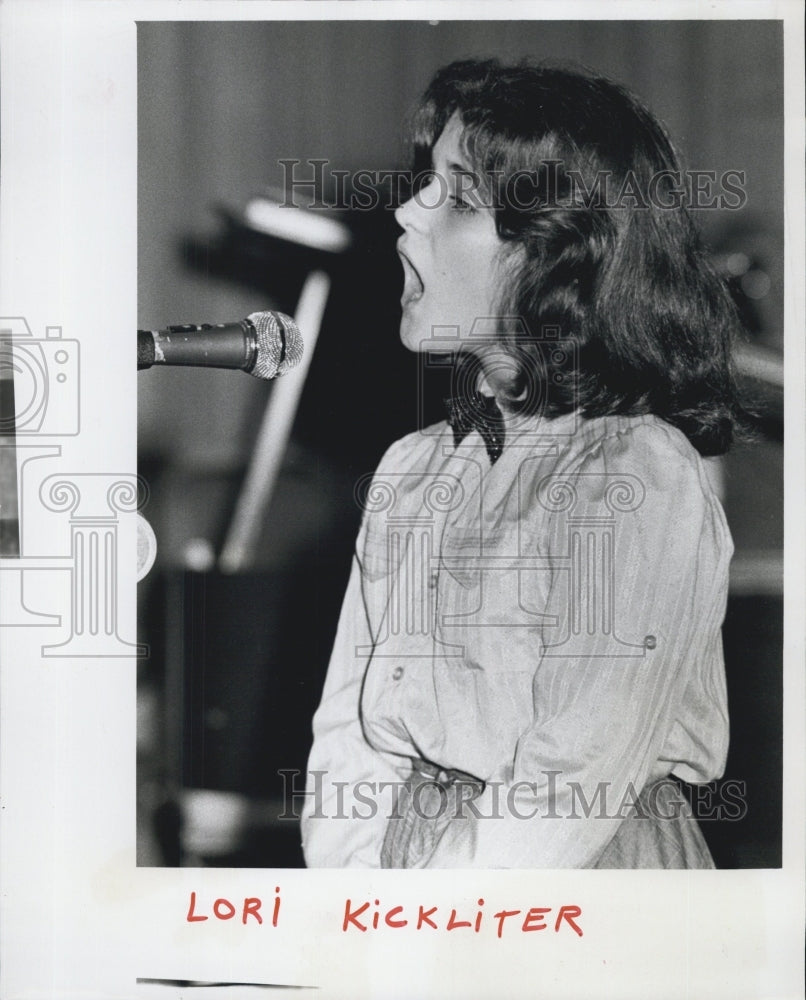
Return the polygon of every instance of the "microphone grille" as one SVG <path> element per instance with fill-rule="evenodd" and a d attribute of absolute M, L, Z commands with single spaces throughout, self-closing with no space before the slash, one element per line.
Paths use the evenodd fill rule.
<path fill-rule="evenodd" d="M 265 311 L 251 314 L 248 319 L 255 329 L 257 337 L 257 349 L 255 363 L 250 373 L 259 378 L 271 379 L 284 374 L 299 363 L 303 354 L 303 341 L 298 326 L 292 318 L 280 312 Z"/>

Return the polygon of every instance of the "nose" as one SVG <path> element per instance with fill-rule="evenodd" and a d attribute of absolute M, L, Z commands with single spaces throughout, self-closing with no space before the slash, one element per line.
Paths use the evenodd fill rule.
<path fill-rule="evenodd" d="M 421 186 L 415 194 L 395 210 L 395 220 L 404 230 L 415 229 L 422 231 L 426 228 L 429 212 L 440 205 L 444 192 L 438 176 L 434 173 L 428 183 Z"/>
<path fill-rule="evenodd" d="M 395 219 L 398 225 L 405 230 L 411 228 L 414 222 L 416 211 L 415 199 L 412 197 L 399 206 L 395 211 Z"/>

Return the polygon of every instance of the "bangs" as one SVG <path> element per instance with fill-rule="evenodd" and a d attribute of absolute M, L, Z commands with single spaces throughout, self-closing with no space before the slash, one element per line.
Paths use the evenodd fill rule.
<path fill-rule="evenodd" d="M 493 203 L 505 209 L 504 189 L 513 176 L 537 169 L 547 161 L 561 160 L 566 168 L 580 163 L 580 149 L 562 123 L 569 112 L 561 89 L 568 72 L 525 64 L 505 70 L 494 60 L 482 62 L 460 62 L 447 67 L 436 75 L 409 119 L 407 131 L 412 145 L 414 175 L 419 183 L 431 171 L 433 148 L 451 118 L 457 114 L 462 126 L 461 147 L 485 194 L 493 197 Z M 578 114 L 571 117 L 580 125 Z"/>
<path fill-rule="evenodd" d="M 589 189 L 599 176 L 609 173 L 619 180 L 629 173 L 646 185 L 654 173 L 678 167 L 678 157 L 662 125 L 625 88 L 592 74 L 527 61 L 506 68 L 496 60 L 468 60 L 451 64 L 437 73 L 410 118 L 408 131 L 413 147 L 413 164 L 416 175 L 430 171 L 432 149 L 451 117 L 457 114 L 463 126 L 462 144 L 470 165 L 490 189 L 525 171 L 539 171 L 550 161 L 558 161 L 557 177 L 573 170 Z"/>
<path fill-rule="evenodd" d="M 430 170 L 433 148 L 450 119 L 457 114 L 463 127 L 462 147 L 471 167 L 479 174 L 489 176 L 494 171 L 517 166 L 505 141 L 496 142 L 498 135 L 508 131 L 510 143 L 517 138 L 516 130 L 505 128 L 505 119 L 512 116 L 513 106 L 498 63 L 492 60 L 484 62 L 471 61 L 455 63 L 436 74 L 410 119 L 408 131 L 413 145 L 414 169 L 418 173 Z"/>

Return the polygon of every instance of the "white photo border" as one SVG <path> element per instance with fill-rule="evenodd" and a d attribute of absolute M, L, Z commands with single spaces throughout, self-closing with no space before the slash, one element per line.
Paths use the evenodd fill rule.
<path fill-rule="evenodd" d="M 124 482 L 117 529 L 119 559 L 133 569 L 121 599 L 116 649 L 43 656 L 43 628 L 4 628 L 0 634 L 0 791 L 2 795 L 2 995 L 9 1000 L 80 997 L 187 997 L 185 982 L 295 985 L 294 996 L 546 996 L 556 1000 L 591 996 L 769 998 L 803 996 L 804 870 L 804 531 L 804 242 L 803 13 L 799 2 L 718 2 L 707 6 L 708 19 L 783 19 L 785 31 L 786 206 L 785 323 L 786 356 L 784 814 L 782 869 L 700 872 L 387 872 L 136 868 L 135 859 L 135 658 L 126 650 L 135 635 L 135 525 L 131 492 L 136 470 L 136 377 L 132 341 L 137 322 L 137 20 L 470 19 L 700 19 L 706 9 L 700 2 L 554 3 L 287 2 L 7 0 L 0 9 L 2 52 L 2 184 L 0 188 L 0 315 L 25 317 L 35 338 L 54 326 L 81 345 L 82 433 L 58 439 L 57 473 L 89 487 L 70 499 L 52 483 L 50 507 L 41 492 L 21 499 L 33 550 L 47 571 L 34 589 L 68 614 L 70 574 L 58 558 L 69 552 L 78 503 L 104 503 L 115 483 Z M 580 905 L 586 916 L 584 939 L 573 934 L 448 936 L 344 934 L 341 927 L 346 897 L 404 906 L 473 907 L 483 897 L 487 914 L 510 907 Z M 201 908 L 217 898 L 283 900 L 278 926 L 186 920 L 191 892 Z M 256 987 L 208 985 L 204 996 L 253 997 Z"/>

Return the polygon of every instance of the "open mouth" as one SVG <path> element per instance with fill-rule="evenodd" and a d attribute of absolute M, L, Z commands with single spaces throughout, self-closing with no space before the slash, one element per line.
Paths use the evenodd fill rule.
<path fill-rule="evenodd" d="M 404 276 L 404 286 L 401 298 L 401 304 L 404 308 L 408 305 L 419 300 L 422 296 L 424 292 L 424 287 L 422 279 L 418 271 L 404 251 L 398 245 L 398 253 L 403 264 Z"/>

